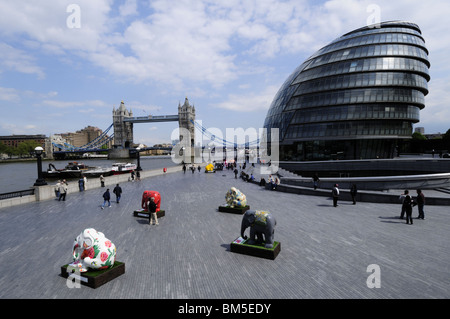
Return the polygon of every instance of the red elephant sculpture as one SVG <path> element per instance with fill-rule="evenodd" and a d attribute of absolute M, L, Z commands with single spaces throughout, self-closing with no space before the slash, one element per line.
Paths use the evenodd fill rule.
<path fill-rule="evenodd" d="M 145 190 L 142 196 L 142 198 L 141 207 L 147 211 L 148 211 L 147 203 L 150 199 L 152 196 L 154 199 L 154 201 L 156 205 L 156 212 L 159 212 L 160 210 L 161 197 L 159 192 L 155 191 Z"/>

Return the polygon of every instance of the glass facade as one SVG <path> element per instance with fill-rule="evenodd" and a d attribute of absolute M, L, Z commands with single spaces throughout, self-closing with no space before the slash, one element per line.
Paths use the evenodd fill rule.
<path fill-rule="evenodd" d="M 394 157 L 398 141 L 411 138 L 413 124 L 419 122 L 419 111 L 425 107 L 425 97 L 428 93 L 429 69 L 428 51 L 418 26 L 412 23 L 397 21 L 381 23 L 379 27 L 368 26 L 349 32 L 318 51 L 303 63 L 289 76 L 276 95 L 268 111 L 264 125 L 268 130 L 267 140 L 270 141 L 270 128 L 279 128 L 280 140 L 280 160 L 284 161 L 342 159 L 386 158 Z"/>

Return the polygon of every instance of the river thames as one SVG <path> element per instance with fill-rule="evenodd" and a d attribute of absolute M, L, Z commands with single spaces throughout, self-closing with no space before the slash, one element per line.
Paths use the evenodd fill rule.
<path fill-rule="evenodd" d="M 24 161 L 22 162 L 0 162 L 0 193 L 5 193 L 28 189 L 33 186 L 37 178 L 37 161 Z M 173 162 L 170 156 L 141 156 L 140 161 L 141 169 L 146 170 L 175 166 L 179 164 Z M 109 168 L 113 163 L 120 162 L 129 163 L 127 162 L 138 164 L 136 159 L 121 160 L 97 159 L 79 159 L 74 161 L 81 162 L 89 166 Z M 44 160 L 42 163 L 42 170 L 46 171 L 51 162 L 58 170 L 63 168 L 72 160 Z M 47 180 L 47 184 L 55 184 L 57 180 Z"/>

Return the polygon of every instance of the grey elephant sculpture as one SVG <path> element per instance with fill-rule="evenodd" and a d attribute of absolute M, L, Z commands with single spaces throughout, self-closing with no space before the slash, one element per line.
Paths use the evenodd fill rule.
<path fill-rule="evenodd" d="M 274 230 L 276 225 L 276 221 L 270 212 L 253 210 L 248 210 L 243 216 L 241 227 L 241 237 L 247 240 L 247 236 L 244 235 L 246 229 L 250 226 L 250 239 L 246 243 L 251 245 L 255 244 L 259 244 L 265 241 L 265 248 L 273 248 L 274 238 Z"/>

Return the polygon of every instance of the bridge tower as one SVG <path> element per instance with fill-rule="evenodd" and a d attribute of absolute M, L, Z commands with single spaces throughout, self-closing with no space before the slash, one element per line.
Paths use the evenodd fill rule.
<path fill-rule="evenodd" d="M 113 113 L 113 122 L 114 136 L 113 149 L 110 150 L 108 156 L 110 158 L 129 158 L 129 150 L 133 145 L 133 122 L 125 122 L 124 119 L 128 118 L 133 117 L 132 111 L 127 110 L 123 101 L 121 103 L 118 109 L 113 108 L 112 115 Z"/>
<path fill-rule="evenodd" d="M 189 145 L 192 147 L 196 146 L 195 145 L 195 126 L 193 122 L 195 122 L 195 106 L 189 104 L 189 100 L 186 96 L 183 106 L 179 102 L 178 109 L 178 116 L 179 128 L 183 128 L 189 131 L 190 135 L 190 140 Z M 180 135 L 180 143 L 182 140 L 183 136 Z"/>
<path fill-rule="evenodd" d="M 128 148 L 132 147 L 133 141 L 133 122 L 124 122 L 124 119 L 133 116 L 132 110 L 128 111 L 125 107 L 125 105 L 122 100 L 120 106 L 117 110 L 113 107 L 113 115 L 114 137 L 114 142 L 113 144 L 115 148 Z"/>

